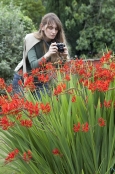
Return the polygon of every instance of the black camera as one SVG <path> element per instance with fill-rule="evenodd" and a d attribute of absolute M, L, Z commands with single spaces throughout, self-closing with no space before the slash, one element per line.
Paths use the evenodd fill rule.
<path fill-rule="evenodd" d="M 58 51 L 59 52 L 63 53 L 64 51 L 64 47 L 66 46 L 62 43 L 57 43 Z"/>

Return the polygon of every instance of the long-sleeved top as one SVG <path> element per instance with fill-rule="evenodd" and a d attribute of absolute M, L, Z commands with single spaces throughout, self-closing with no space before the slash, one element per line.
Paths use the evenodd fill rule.
<path fill-rule="evenodd" d="M 26 73 L 27 71 L 27 67 L 28 63 L 29 63 L 27 60 L 27 58 L 29 50 L 32 50 L 30 49 L 36 45 L 36 44 L 40 42 L 41 41 L 35 38 L 33 33 L 29 33 L 31 34 L 27 34 L 24 40 L 24 45 L 23 54 L 23 58 L 16 67 L 14 71 L 16 72 L 19 71 L 23 66 L 23 73 Z M 26 64 L 27 62 L 27 65 Z"/>
<path fill-rule="evenodd" d="M 31 71 L 31 69 L 33 69 L 38 68 L 40 64 L 39 64 L 42 59 L 44 54 L 45 54 L 43 47 L 43 44 L 44 40 L 42 40 L 39 42 L 30 49 L 27 54 L 27 63 L 26 61 L 27 72 Z M 46 43 L 45 41 L 45 43 L 47 48 L 48 49 L 51 43 L 51 42 Z M 50 61 L 50 58 L 47 60 Z"/>
<path fill-rule="evenodd" d="M 24 47 L 23 54 L 23 58 L 19 64 L 17 66 L 14 71 L 16 72 L 20 70 L 23 66 L 23 74 L 27 72 L 31 71 L 31 69 L 37 68 L 39 66 L 39 62 L 40 62 L 42 58 L 45 53 L 43 47 L 43 42 L 44 42 L 43 40 L 39 40 L 36 38 L 35 37 L 33 33 L 29 33 L 31 34 L 27 34 L 24 40 Z M 46 43 L 45 41 L 46 47 L 49 45 L 50 45 L 50 43 Z M 52 60 L 49 57 L 48 61 Z"/>

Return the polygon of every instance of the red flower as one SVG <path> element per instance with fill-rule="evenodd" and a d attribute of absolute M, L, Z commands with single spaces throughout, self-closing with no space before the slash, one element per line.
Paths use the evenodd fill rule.
<path fill-rule="evenodd" d="M 111 62 L 113 63 L 110 63 L 110 69 L 115 70 L 115 62 Z"/>
<path fill-rule="evenodd" d="M 42 103 L 41 102 L 40 107 L 43 113 L 47 114 L 48 113 L 51 111 L 51 107 L 49 103 L 46 104 L 46 105 Z"/>
<path fill-rule="evenodd" d="M 96 81 L 91 83 L 90 81 L 89 85 L 89 89 L 93 92 L 97 90 L 103 92 L 107 91 L 109 87 L 110 81 L 111 80 L 104 80 L 100 79 L 102 80 L 96 80 Z"/>
<path fill-rule="evenodd" d="M 18 114 L 16 117 L 17 120 L 20 120 L 22 118 L 22 114 Z"/>
<path fill-rule="evenodd" d="M 28 75 L 25 79 L 24 86 L 26 88 L 28 88 L 33 91 L 34 89 L 35 91 L 36 87 L 34 83 L 34 78 L 31 74 L 29 77 Z"/>
<path fill-rule="evenodd" d="M 47 70 L 51 70 L 50 71 L 55 69 L 51 62 L 48 62 L 45 66 L 46 71 Z"/>
<path fill-rule="evenodd" d="M 73 131 L 75 132 L 79 132 L 80 131 L 80 127 L 81 127 L 80 123 L 76 124 L 78 125 L 74 124 Z"/>
<path fill-rule="evenodd" d="M 23 153 L 23 160 L 27 162 L 29 162 L 32 157 L 32 154 L 30 150 L 28 150 L 28 151 Z"/>
<path fill-rule="evenodd" d="M 65 80 L 70 81 L 70 75 L 66 74 L 65 79 Z"/>
<path fill-rule="evenodd" d="M 29 117 L 34 118 L 32 117 L 37 117 L 39 114 L 39 109 L 37 101 L 34 105 L 32 102 L 26 101 L 24 105 L 25 110 L 27 110 L 29 114 Z"/>
<path fill-rule="evenodd" d="M 93 92 L 96 90 L 96 86 L 95 83 L 92 82 L 92 84 L 90 81 L 89 85 L 89 89 Z"/>
<path fill-rule="evenodd" d="M 82 125 L 82 131 L 84 132 L 88 132 L 89 130 L 89 125 L 86 121 L 86 123 Z"/>
<path fill-rule="evenodd" d="M 35 68 L 34 70 L 33 68 L 31 72 L 33 76 L 37 76 L 38 72 L 39 72 L 39 68 Z"/>
<path fill-rule="evenodd" d="M 70 72 L 70 68 L 71 60 L 69 63 L 67 62 L 60 68 L 60 72 L 63 73 L 64 72 L 68 72 L 66 73 Z"/>
<path fill-rule="evenodd" d="M 3 78 L 0 78 L 0 89 L 4 89 L 6 86 L 5 82 Z"/>
<path fill-rule="evenodd" d="M 13 97 L 11 101 L 6 101 L 4 104 L 3 103 L 1 107 L 3 114 L 12 114 L 10 113 L 14 114 L 18 114 L 16 113 L 20 112 L 20 110 L 23 105 L 24 101 L 23 99 L 19 99 L 15 97 L 14 98 Z"/>
<path fill-rule="evenodd" d="M 104 104 L 104 106 L 107 108 L 111 107 L 111 99 L 110 101 L 106 101 L 105 99 Z"/>
<path fill-rule="evenodd" d="M 112 52 L 110 50 L 107 54 L 106 52 L 105 55 L 100 58 L 101 63 L 105 63 L 109 61 L 111 57 Z"/>
<path fill-rule="evenodd" d="M 49 75 L 47 74 L 39 74 L 38 79 L 38 81 L 45 83 L 49 81 Z"/>
<path fill-rule="evenodd" d="M 100 127 L 104 127 L 106 125 L 105 121 L 102 117 L 98 119 L 98 124 Z"/>
<path fill-rule="evenodd" d="M 18 149 L 13 150 L 15 151 L 10 152 L 6 158 L 5 159 L 5 163 L 7 163 L 13 161 L 16 156 L 18 155 L 19 151 Z"/>
<path fill-rule="evenodd" d="M 28 127 L 26 128 L 32 127 L 32 121 L 30 120 L 20 120 L 20 124 L 23 126 Z"/>
<path fill-rule="evenodd" d="M 95 83 L 96 88 L 100 91 L 104 92 L 108 90 L 110 82 L 110 80 L 97 80 Z"/>
<path fill-rule="evenodd" d="M 10 84 L 10 85 L 6 87 L 6 89 L 8 93 L 12 92 L 12 84 Z"/>
<path fill-rule="evenodd" d="M 59 155 L 60 153 L 59 149 L 56 148 L 52 150 L 52 153 L 55 155 Z"/>
<path fill-rule="evenodd" d="M 39 63 L 38 62 L 39 66 L 45 65 L 44 64 L 46 63 L 46 59 L 43 57 Z"/>
<path fill-rule="evenodd" d="M 29 77 L 28 76 L 28 73 L 24 73 L 23 76 L 25 78 Z"/>
<path fill-rule="evenodd" d="M 23 84 L 22 80 L 18 80 L 18 85 L 22 86 Z"/>
<path fill-rule="evenodd" d="M 72 102 L 76 102 L 76 96 L 73 96 L 72 98 Z"/>
<path fill-rule="evenodd" d="M 15 123 L 10 121 L 8 117 L 6 116 L 2 116 L 4 117 L 0 118 L 0 126 L 1 126 L 3 130 L 7 130 L 11 127 L 14 126 Z"/>
<path fill-rule="evenodd" d="M 57 95 L 63 92 L 66 88 L 66 84 L 62 83 L 58 85 L 54 91 L 54 95 Z"/>

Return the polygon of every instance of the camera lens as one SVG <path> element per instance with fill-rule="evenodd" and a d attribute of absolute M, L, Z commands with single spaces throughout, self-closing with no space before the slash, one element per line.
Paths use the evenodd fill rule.
<path fill-rule="evenodd" d="M 59 52 L 63 53 L 64 51 L 64 46 L 66 46 L 62 43 L 57 43 L 58 51 Z"/>

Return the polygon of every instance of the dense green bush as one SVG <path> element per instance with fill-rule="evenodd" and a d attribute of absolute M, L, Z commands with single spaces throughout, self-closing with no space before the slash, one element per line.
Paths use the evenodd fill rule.
<path fill-rule="evenodd" d="M 36 26 L 37 28 L 41 20 L 41 18 L 44 14 L 45 12 L 45 8 L 42 3 L 44 3 L 40 0 L 23 0 L 23 1 L 21 0 L 3 0 L 3 4 L 6 5 L 10 4 L 11 2 L 12 1 L 12 2 L 16 7 L 20 7 L 21 12 L 26 16 L 27 16 L 32 19 L 33 22 Z"/>
<path fill-rule="evenodd" d="M 23 39 L 27 33 L 31 32 L 35 30 L 35 28 L 30 18 L 26 16 L 25 15 L 24 17 L 19 8 L 16 8 L 11 4 L 7 6 L 3 7 L 2 2 L 0 5 L 0 77 L 2 77 L 7 81 L 11 79 L 13 74 L 14 70 L 15 67 L 22 58 L 23 46 Z"/>
<path fill-rule="evenodd" d="M 78 50 L 86 54 L 91 57 L 95 55 L 101 51 L 101 52 L 105 51 L 106 47 L 110 50 L 115 51 L 115 32 L 114 28 L 115 24 L 115 11 L 114 4 L 115 6 L 115 1 L 111 0 L 111 1 L 108 0 L 96 2 L 98 1 L 94 0 L 88 5 L 83 5 L 79 8 L 78 13 L 81 14 L 82 14 L 83 18 L 79 21 L 83 24 L 84 22 L 84 27 L 80 32 L 80 36 L 76 43 L 77 43 L 76 48 Z"/>
<path fill-rule="evenodd" d="M 73 41 L 74 40 L 76 40 L 76 44 L 75 45 L 75 41 L 74 42 L 75 47 L 73 49 L 77 48 L 76 49 L 76 54 L 80 55 L 80 57 L 84 55 L 88 58 L 90 57 L 93 58 L 100 58 L 99 53 L 101 53 L 105 51 L 106 47 L 110 50 L 115 51 L 115 32 L 114 28 L 115 24 L 115 10 L 114 5 L 115 7 L 115 1 L 113 0 L 102 0 L 97 2 L 97 0 L 85 1 L 83 0 L 79 2 L 78 0 L 72 0 L 71 6 L 66 6 L 65 10 L 65 14 L 67 19 L 65 23 L 67 28 L 67 34 L 75 33 L 73 37 Z M 72 43 L 72 38 L 70 41 Z M 73 31 L 74 29 L 74 32 L 70 32 Z"/>
<path fill-rule="evenodd" d="M 64 26 L 65 31 L 67 39 L 71 47 L 71 56 L 78 55 L 79 57 L 83 57 L 85 55 L 86 58 L 99 58 L 101 54 L 105 51 L 106 47 L 111 50 L 115 52 L 115 29 L 114 31 L 115 25 L 115 0 L 99 0 L 101 1 L 93 0 L 70 0 L 72 1 L 64 0 L 59 0 L 55 2 L 54 0 L 48 0 L 46 8 L 47 12 L 53 11 L 54 12 L 59 16 Z"/>

